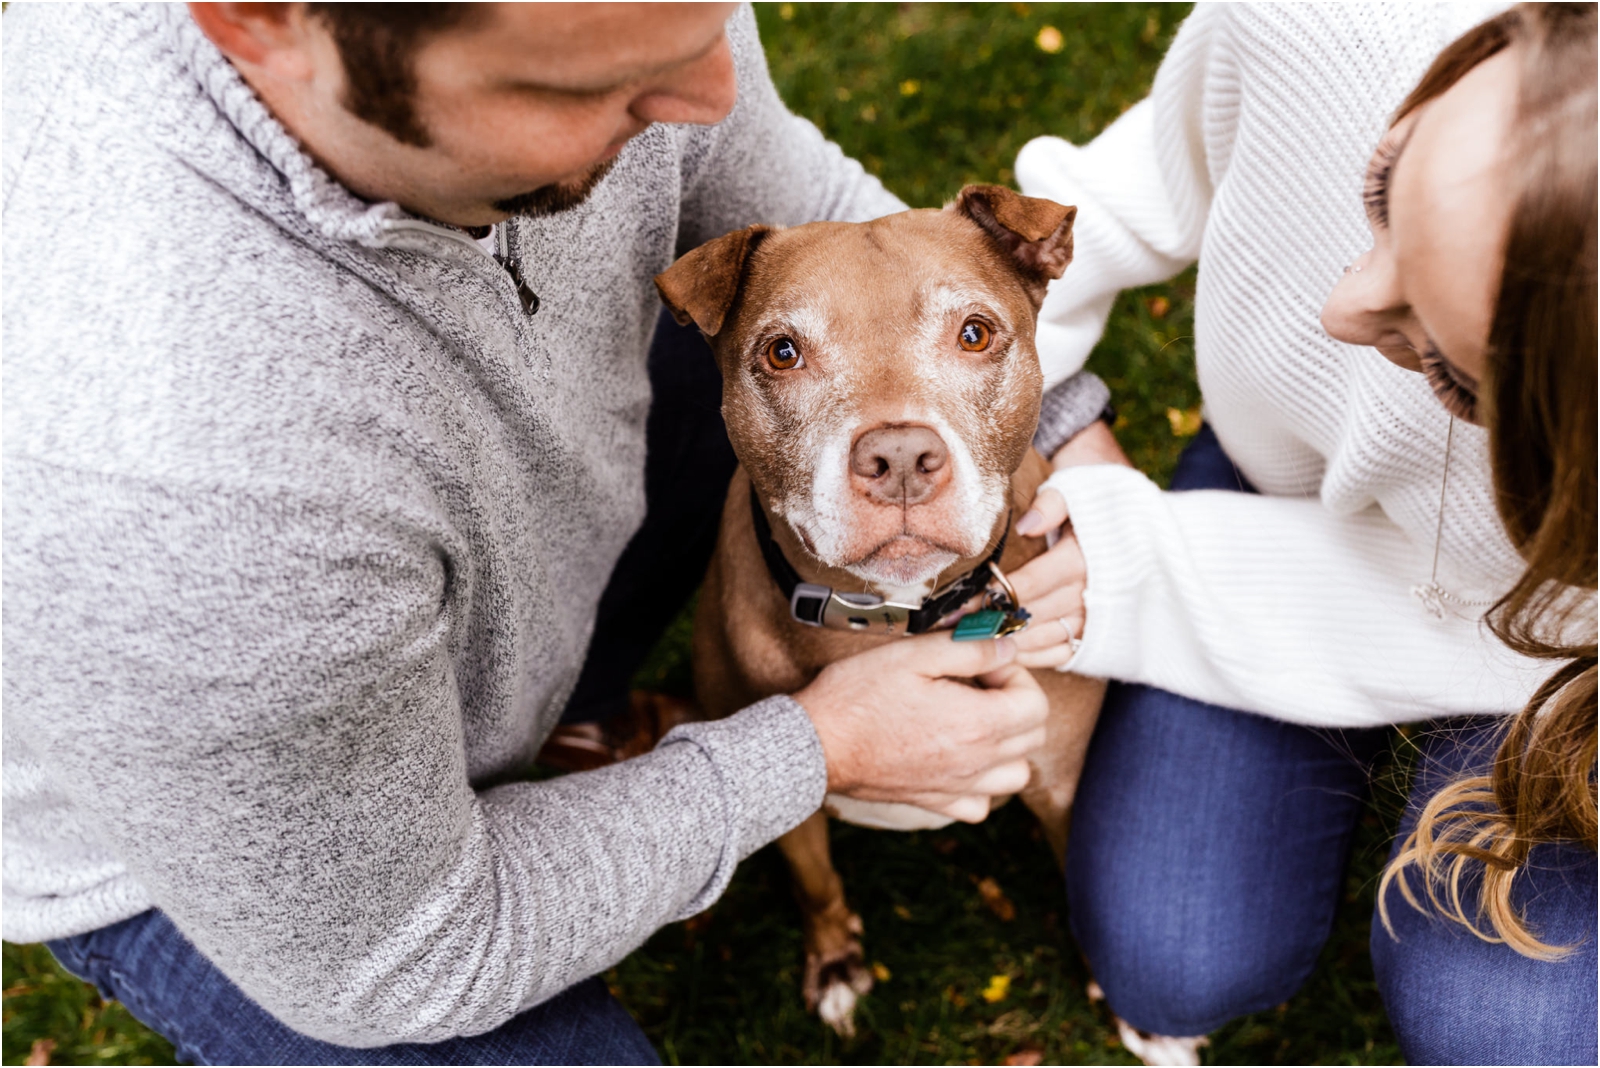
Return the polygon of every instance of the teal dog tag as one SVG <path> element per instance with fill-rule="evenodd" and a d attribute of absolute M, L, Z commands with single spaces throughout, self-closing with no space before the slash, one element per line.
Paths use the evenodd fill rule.
<path fill-rule="evenodd" d="M 1001 630 L 1007 619 L 1006 613 L 991 608 L 971 613 L 961 618 L 955 626 L 952 637 L 956 641 L 973 641 L 994 638 Z"/>

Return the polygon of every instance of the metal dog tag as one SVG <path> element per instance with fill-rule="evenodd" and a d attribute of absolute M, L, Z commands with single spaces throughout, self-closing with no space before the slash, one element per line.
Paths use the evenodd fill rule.
<path fill-rule="evenodd" d="M 953 641 L 969 641 L 984 640 L 997 637 L 1005 621 L 1005 613 L 990 608 L 965 615 L 957 623 L 952 634 Z"/>
<path fill-rule="evenodd" d="M 1001 637 L 1025 629 L 1031 617 L 1026 609 L 1020 608 L 1008 611 L 990 608 L 971 613 L 961 618 L 954 628 L 952 639 L 956 641 L 974 641 Z"/>
<path fill-rule="evenodd" d="M 961 618 L 956 624 L 951 638 L 956 641 L 974 641 L 1002 637 L 1025 629 L 1031 618 L 1030 613 L 1020 605 L 1015 591 L 1008 579 L 995 563 L 990 563 L 989 568 L 1000 589 L 991 587 L 984 600 L 984 607 Z"/>

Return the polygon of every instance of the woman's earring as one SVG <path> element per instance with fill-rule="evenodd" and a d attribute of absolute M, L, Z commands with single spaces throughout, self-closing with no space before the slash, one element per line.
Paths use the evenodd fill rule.
<path fill-rule="evenodd" d="M 1359 273 L 1363 268 L 1358 265 L 1346 265 L 1343 269 L 1343 274 Z"/>

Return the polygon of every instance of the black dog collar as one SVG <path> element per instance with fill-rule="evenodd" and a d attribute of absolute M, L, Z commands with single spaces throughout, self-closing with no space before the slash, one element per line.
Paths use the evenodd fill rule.
<path fill-rule="evenodd" d="M 866 593 L 843 593 L 821 585 L 804 582 L 773 539 L 770 525 L 753 487 L 750 494 L 752 516 L 758 543 L 770 575 L 790 602 L 791 618 L 803 624 L 840 630 L 900 635 L 918 635 L 934 628 L 941 619 L 990 587 L 991 576 L 998 574 L 998 562 L 1004 550 L 1009 529 L 1009 521 L 996 546 L 984 562 L 917 605 L 895 602 Z"/>

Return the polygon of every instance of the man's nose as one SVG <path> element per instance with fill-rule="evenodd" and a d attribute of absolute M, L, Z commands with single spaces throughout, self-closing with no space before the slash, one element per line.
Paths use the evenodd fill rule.
<path fill-rule="evenodd" d="M 911 506 L 931 500 L 951 479 L 948 448 L 937 432 L 924 425 L 895 425 L 875 428 L 862 435 L 852 448 L 850 458 L 851 480 L 859 492 L 878 503 L 900 506 Z"/>
<path fill-rule="evenodd" d="M 737 84 L 733 59 L 725 34 L 715 47 L 695 61 L 676 71 L 665 81 L 652 85 L 649 90 L 633 100 L 628 107 L 631 115 L 645 123 L 687 123 L 711 125 L 721 121 L 730 113 L 737 99 Z"/>

